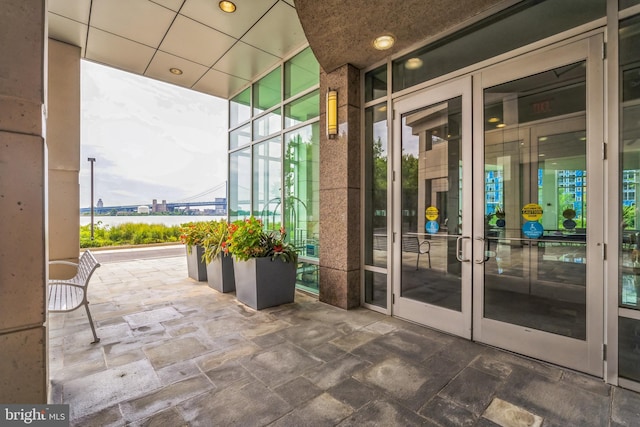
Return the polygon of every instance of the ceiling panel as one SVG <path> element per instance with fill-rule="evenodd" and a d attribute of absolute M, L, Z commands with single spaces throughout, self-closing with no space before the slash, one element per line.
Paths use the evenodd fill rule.
<path fill-rule="evenodd" d="M 48 10 L 53 13 L 60 15 L 81 23 L 88 24 L 91 5 L 91 0 L 76 0 L 72 1 L 66 0 L 48 0 Z"/>
<path fill-rule="evenodd" d="M 154 56 L 149 66 L 144 75 L 159 80 L 190 88 L 207 72 L 209 68 L 193 62 L 169 54 L 159 50 Z M 168 71 L 172 68 L 179 68 L 184 74 L 176 75 Z"/>
<path fill-rule="evenodd" d="M 237 40 L 208 27 L 189 18 L 179 15 L 171 27 L 160 47 L 161 50 L 187 59 L 209 67 L 215 63 Z"/>
<path fill-rule="evenodd" d="M 208 26 L 238 39 L 250 29 L 278 0 L 235 0 L 236 10 L 233 14 L 222 12 L 218 6 L 218 1 L 204 0 L 187 0 L 179 13 L 198 21 Z"/>
<path fill-rule="evenodd" d="M 81 47 L 81 55 L 84 56 L 84 49 L 87 33 L 87 26 L 81 23 L 53 13 L 48 13 L 49 37 L 68 44 Z"/>
<path fill-rule="evenodd" d="M 92 18 L 90 24 L 91 26 L 152 47 L 158 47 L 176 15 L 173 11 L 150 1 L 132 0 L 92 0 Z"/>
<path fill-rule="evenodd" d="M 149 47 L 115 35 L 94 28 L 90 28 L 86 51 L 86 58 L 98 62 L 142 75 L 154 54 L 155 50 Z"/>
<path fill-rule="evenodd" d="M 244 79 L 250 80 L 254 77 L 277 63 L 280 59 L 275 56 L 248 45 L 242 42 L 237 42 L 212 68 Z"/>
<path fill-rule="evenodd" d="M 161 5 L 174 11 L 179 11 L 184 2 L 184 0 L 150 0 L 154 3 Z"/>
<path fill-rule="evenodd" d="M 278 2 L 241 40 L 245 42 L 282 58 L 289 52 L 301 46 L 307 42 L 302 28 L 297 17 L 296 10 L 285 2 Z"/>
<path fill-rule="evenodd" d="M 193 87 L 194 90 L 206 93 L 226 99 L 243 87 L 247 85 L 249 81 L 220 72 L 212 69 L 207 72 Z"/>

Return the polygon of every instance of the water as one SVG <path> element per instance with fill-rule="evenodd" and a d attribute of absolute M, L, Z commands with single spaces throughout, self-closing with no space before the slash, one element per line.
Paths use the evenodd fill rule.
<path fill-rule="evenodd" d="M 180 215 L 170 216 L 141 215 L 139 216 L 94 216 L 94 225 L 107 226 L 113 226 L 125 223 L 163 224 L 169 226 L 178 225 L 189 222 L 195 222 L 217 220 L 226 218 L 226 216 L 184 216 Z M 80 226 L 91 224 L 91 216 L 80 216 Z"/>

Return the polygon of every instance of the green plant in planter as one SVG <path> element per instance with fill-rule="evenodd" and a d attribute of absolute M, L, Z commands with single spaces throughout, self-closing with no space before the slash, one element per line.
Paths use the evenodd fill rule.
<path fill-rule="evenodd" d="M 295 247 L 286 241 L 286 234 L 283 228 L 278 231 L 265 231 L 261 220 L 252 216 L 244 220 L 238 220 L 229 225 L 228 236 L 225 249 L 237 259 L 241 261 L 246 261 L 252 258 L 269 257 L 273 260 L 280 259 L 285 262 L 297 262 L 297 253 Z"/>
<path fill-rule="evenodd" d="M 202 246 L 203 241 L 207 234 L 209 227 L 208 222 L 188 222 L 180 225 L 180 229 L 181 233 L 180 238 L 181 243 L 186 245 L 190 253 L 192 246 Z"/>
<path fill-rule="evenodd" d="M 225 251 L 227 244 L 229 226 L 225 220 L 214 221 L 216 220 L 208 222 L 208 229 L 205 236 L 202 240 L 202 245 L 204 248 L 203 261 L 208 264 L 221 255 L 226 255 L 228 251 Z"/>

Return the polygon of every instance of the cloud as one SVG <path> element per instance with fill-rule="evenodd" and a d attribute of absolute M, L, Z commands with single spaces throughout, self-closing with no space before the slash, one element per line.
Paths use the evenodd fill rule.
<path fill-rule="evenodd" d="M 80 206 L 90 206 L 90 165 L 86 158 L 95 156 L 94 173 L 94 203 L 100 197 L 107 206 L 150 203 L 152 199 L 174 201 L 190 197 L 224 182 L 227 176 L 227 101 L 214 97 L 88 62 L 82 61 L 82 103 L 80 195 Z M 217 194 L 212 194 L 206 199 L 224 196 L 224 188 Z"/>

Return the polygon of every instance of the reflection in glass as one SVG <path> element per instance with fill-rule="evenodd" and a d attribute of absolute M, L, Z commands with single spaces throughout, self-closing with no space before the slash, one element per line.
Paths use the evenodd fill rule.
<path fill-rule="evenodd" d="M 640 0 L 619 0 L 619 10 L 622 10 L 640 4 Z"/>
<path fill-rule="evenodd" d="M 248 148 L 229 154 L 229 195 L 228 206 L 229 220 L 232 222 L 238 219 L 245 218 L 251 214 L 250 210 L 251 168 L 251 158 L 250 149 Z"/>
<path fill-rule="evenodd" d="M 462 116 L 461 112 L 462 98 L 458 97 L 402 115 L 402 142 L 401 175 L 402 218 L 401 255 L 402 265 L 401 296 L 461 312 L 461 265 L 457 258 L 457 238 L 462 234 Z"/>
<path fill-rule="evenodd" d="M 370 271 L 364 271 L 365 277 L 365 303 L 371 304 L 383 308 L 387 308 L 387 276 L 388 275 Z"/>
<path fill-rule="evenodd" d="M 265 111 L 281 102 L 281 68 L 279 67 L 272 71 L 253 85 L 253 112 L 255 116 Z"/>
<path fill-rule="evenodd" d="M 365 76 L 365 100 L 366 102 L 374 100 L 387 95 L 387 67 L 386 64 L 366 73 Z"/>
<path fill-rule="evenodd" d="M 281 145 L 280 138 L 279 137 L 257 144 L 253 146 L 253 215 L 258 218 L 261 218 L 266 229 L 271 230 L 279 230 L 282 225 L 281 220 L 280 204 L 281 184 Z"/>
<path fill-rule="evenodd" d="M 266 137 L 280 131 L 281 129 L 281 121 L 280 108 L 273 111 L 254 120 L 253 123 L 253 139 L 256 140 Z"/>
<path fill-rule="evenodd" d="M 232 128 L 243 122 L 247 121 L 251 116 L 250 100 L 251 92 L 251 88 L 249 87 L 231 99 L 229 104 L 230 108 L 230 112 L 229 116 L 230 126 Z"/>
<path fill-rule="evenodd" d="M 503 11 L 493 15 L 444 39 L 435 42 L 393 61 L 393 91 L 395 92 L 429 80 L 534 42 L 605 16 L 606 12 L 606 0 L 584 0 L 578 1 L 556 0 L 528 1 L 519 2 Z"/>
<path fill-rule="evenodd" d="M 619 317 L 619 376 L 625 378 L 640 382 L 640 320 L 628 318 Z"/>
<path fill-rule="evenodd" d="M 364 169 L 365 186 L 364 190 L 365 232 L 364 240 L 365 256 L 365 264 L 386 268 L 387 264 L 387 182 L 388 160 L 388 148 L 387 137 L 388 133 L 387 120 L 387 106 L 385 102 L 365 109 L 365 164 Z"/>
<path fill-rule="evenodd" d="M 319 65 L 310 47 L 308 47 L 285 63 L 284 86 L 284 98 L 285 100 L 315 85 L 319 85 Z"/>
<path fill-rule="evenodd" d="M 244 145 L 250 144 L 251 140 L 251 124 L 246 125 L 231 132 L 230 131 L 229 140 L 230 149 L 234 149 Z"/>
<path fill-rule="evenodd" d="M 284 207 L 285 225 L 289 241 L 297 247 L 300 257 L 317 260 L 319 255 L 319 124 L 315 123 L 285 134 L 284 176 L 284 187 L 285 203 Z"/>
<path fill-rule="evenodd" d="M 578 339 L 586 340 L 586 242 L 587 228 L 586 115 L 586 69 L 583 61 L 490 88 L 484 90 L 485 120 L 484 156 L 485 243 L 484 284 L 484 317 Z M 537 219 L 524 220 L 521 209 L 528 204 L 539 204 L 541 212 Z M 534 232 L 537 226 L 541 229 L 541 234 Z"/>
<path fill-rule="evenodd" d="M 312 119 L 319 116 L 320 103 L 319 98 L 319 91 L 314 91 L 285 105 L 285 128 L 287 128 Z"/>

